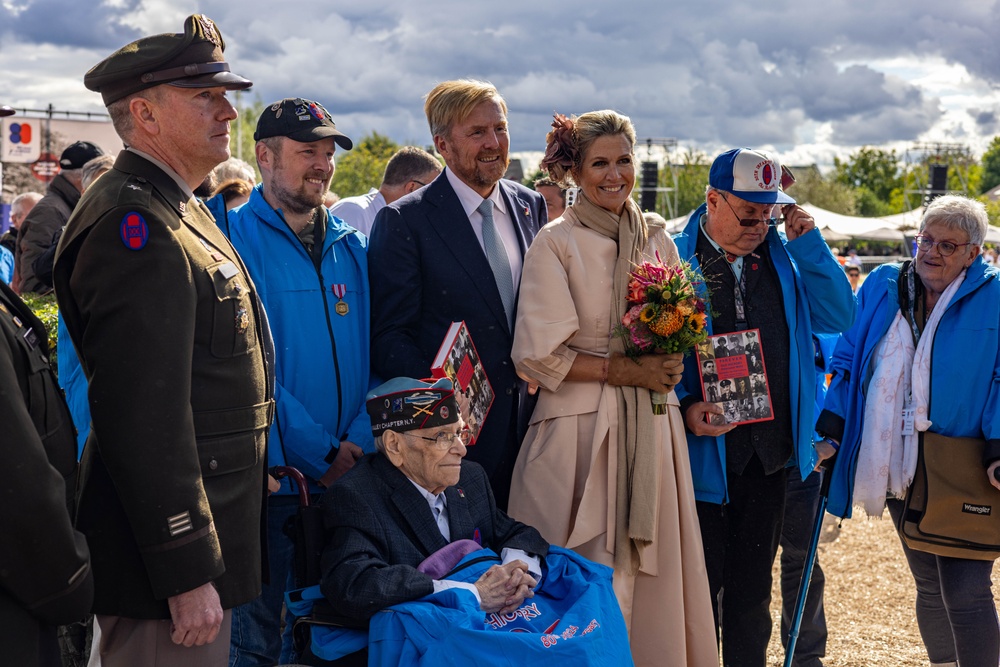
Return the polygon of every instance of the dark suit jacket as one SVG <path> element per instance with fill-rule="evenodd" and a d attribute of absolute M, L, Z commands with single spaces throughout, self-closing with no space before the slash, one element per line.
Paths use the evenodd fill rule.
<path fill-rule="evenodd" d="M 466 214 L 444 172 L 429 185 L 380 210 L 374 224 L 368 252 L 371 289 L 372 329 L 371 357 L 375 374 L 385 379 L 401 376 L 422 378 L 430 375 L 430 366 L 452 321 L 465 321 L 496 396 L 478 441 L 469 449 L 468 458 L 481 464 L 491 479 L 503 507 L 510 479 L 498 480 L 496 473 L 512 466 L 520 442 L 511 437 L 518 404 L 519 382 L 510 356 L 513 338 L 491 268 Z M 515 182 L 502 179 L 498 185 L 513 219 L 522 255 L 547 219 L 543 197 Z"/>
<path fill-rule="evenodd" d="M 212 581 L 226 610 L 258 596 L 261 579 L 261 510 L 264 497 L 265 440 L 272 394 L 266 371 L 267 326 L 245 267 L 206 209 L 184 193 L 170 175 L 137 154 L 123 150 L 112 169 L 90 188 L 77 206 L 58 247 L 54 275 L 59 307 L 88 380 L 92 427 L 82 459 L 78 528 L 88 537 L 96 584 L 95 613 L 138 618 L 169 618 L 167 598 Z M 147 224 L 145 244 L 135 250 L 125 244 L 141 219 Z"/>
<path fill-rule="evenodd" d="M 326 492 L 323 502 L 326 542 L 322 558 L 322 591 L 341 621 L 348 625 L 364 625 L 374 613 L 393 604 L 416 599 L 434 592 L 431 577 L 417 571 L 416 566 L 447 543 L 437 526 L 427 502 L 406 476 L 380 453 L 364 457 Z M 547 555 L 548 545 L 536 530 L 512 519 L 497 508 L 483 469 L 475 463 L 464 461 L 458 484 L 445 490 L 452 541 L 472 539 L 476 530 L 480 532 L 482 545 L 500 553 L 503 548 L 516 548 L 541 556 Z"/>

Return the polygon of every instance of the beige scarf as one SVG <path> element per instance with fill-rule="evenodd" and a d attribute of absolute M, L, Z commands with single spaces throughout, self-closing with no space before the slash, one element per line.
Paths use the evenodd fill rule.
<path fill-rule="evenodd" d="M 655 541 L 657 520 L 656 478 L 659 470 L 659 449 L 655 436 L 655 424 L 648 388 L 616 385 L 619 420 L 618 433 L 615 534 L 615 567 L 633 576 L 640 569 L 642 550 Z M 648 241 L 648 228 L 638 207 L 630 197 L 621 216 L 595 205 L 581 192 L 570 209 L 584 226 L 618 242 L 618 253 L 612 286 L 612 323 L 620 323 L 626 311 L 626 298 L 630 272 L 645 259 L 643 253 Z M 611 353 L 624 354 L 624 340 L 618 336 L 612 336 L 609 347 Z"/>

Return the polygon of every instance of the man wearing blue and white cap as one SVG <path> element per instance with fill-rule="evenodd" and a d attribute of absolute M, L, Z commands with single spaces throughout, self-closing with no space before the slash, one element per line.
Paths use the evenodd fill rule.
<path fill-rule="evenodd" d="M 468 439 L 450 379 L 429 383 L 397 377 L 368 393 L 367 407 L 378 452 L 364 457 L 326 492 L 323 503 L 328 542 L 323 554 L 322 591 L 343 623 L 350 626 L 366 625 L 371 615 L 390 605 L 416 599 L 450 587 L 465 587 L 476 595 L 484 612 L 516 610 L 541 579 L 540 559 L 548 553 L 548 545 L 535 529 L 516 521 L 497 508 L 485 471 L 478 464 L 464 460 Z M 473 585 L 444 580 L 417 569 L 426 559 L 459 540 L 471 540 L 502 555 L 503 565 L 494 567 Z"/>
<path fill-rule="evenodd" d="M 735 148 L 718 156 L 711 167 L 705 203 L 692 214 L 684 231 L 675 239 L 681 257 L 701 270 L 712 290 L 708 330 L 712 335 L 758 328 L 774 419 L 738 426 L 709 424 L 705 415 L 723 410 L 703 400 L 694 355 L 686 359 L 683 380 L 676 388 L 688 431 L 688 443 L 710 585 L 725 665 L 763 667 L 770 634 L 771 567 L 777 550 L 789 465 L 804 478 L 829 452 L 817 452 L 813 445 L 815 381 L 812 333 L 841 333 L 853 323 L 856 305 L 848 282 L 809 214 L 781 190 L 782 169 L 778 159 L 762 151 Z M 776 229 L 783 217 L 784 231 Z"/>

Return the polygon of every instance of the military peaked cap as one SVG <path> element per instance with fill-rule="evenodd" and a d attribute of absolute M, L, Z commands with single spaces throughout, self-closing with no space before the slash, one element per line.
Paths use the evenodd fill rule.
<path fill-rule="evenodd" d="M 93 67 L 84 77 L 84 84 L 88 89 L 101 93 L 106 106 L 131 94 L 162 84 L 195 88 L 223 86 L 231 90 L 249 89 L 253 82 L 231 72 L 223 57 L 225 43 L 215 23 L 204 15 L 195 14 L 186 19 L 183 33 L 174 34 L 170 33 L 144 37 L 123 47 Z"/>

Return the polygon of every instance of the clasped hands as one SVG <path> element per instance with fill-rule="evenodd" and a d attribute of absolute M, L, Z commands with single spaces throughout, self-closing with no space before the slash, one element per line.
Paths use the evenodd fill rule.
<path fill-rule="evenodd" d="M 578 355 L 565 379 L 569 381 L 606 381 L 609 385 L 643 387 L 653 391 L 668 393 L 680 382 L 683 371 L 683 353 L 659 354 L 643 354 L 635 359 L 619 354 L 614 354 L 608 358 L 582 354 Z M 517 375 L 528 383 L 528 393 L 533 395 L 537 392 L 539 384 L 535 380 L 520 370 Z"/>
<path fill-rule="evenodd" d="M 481 610 L 488 613 L 511 613 L 520 607 L 521 603 L 526 599 L 534 596 L 534 588 L 538 583 L 528 572 L 528 565 L 520 560 L 514 560 L 502 565 L 495 565 L 488 569 L 475 583 L 480 596 L 481 604 Z"/>

